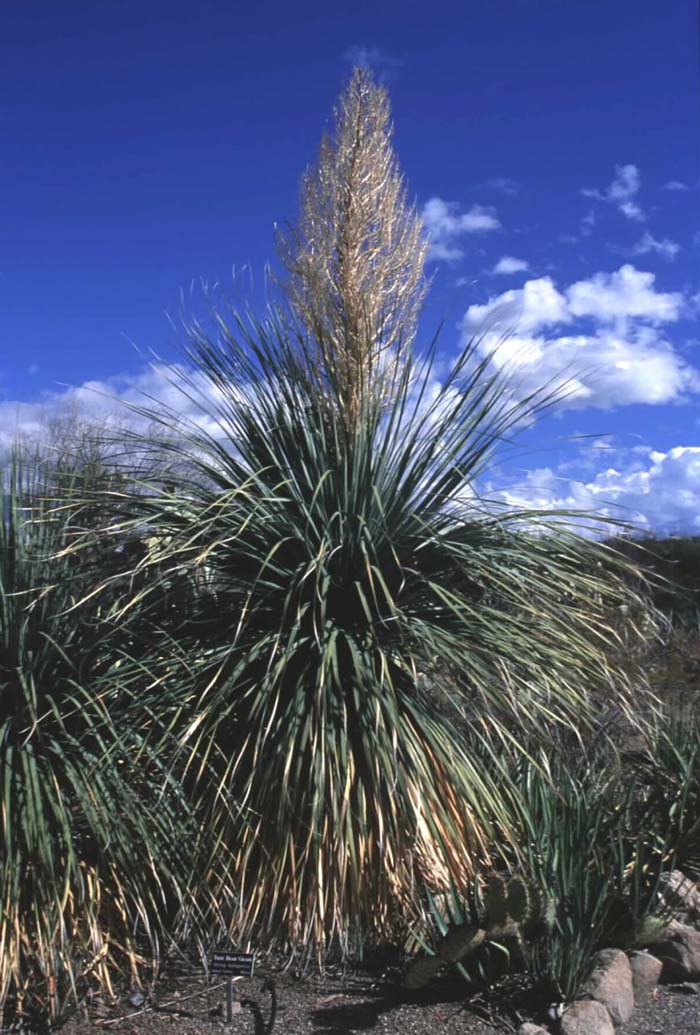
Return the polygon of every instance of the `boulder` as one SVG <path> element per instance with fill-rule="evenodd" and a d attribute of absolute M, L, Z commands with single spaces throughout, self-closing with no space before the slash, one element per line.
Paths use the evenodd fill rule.
<path fill-rule="evenodd" d="M 578 1000 L 566 1009 L 561 1019 L 560 1035 L 614 1035 L 615 1031 L 613 1023 L 607 1010 L 603 1004 L 595 1000 Z"/>
<path fill-rule="evenodd" d="M 700 980 L 700 931 L 695 928 L 677 921 L 672 921 L 669 925 L 665 938 L 657 944 L 651 947 L 651 951 L 663 964 L 662 976 L 664 981 L 676 982 Z"/>
<path fill-rule="evenodd" d="M 595 953 L 593 969 L 582 990 L 582 994 L 589 997 L 605 1006 L 614 1024 L 624 1024 L 632 1015 L 635 1006 L 631 966 L 627 956 L 621 949 L 605 949 Z"/>
<path fill-rule="evenodd" d="M 517 1035 L 549 1035 L 548 1031 L 541 1026 L 530 1022 L 522 1023 L 517 1030 Z"/>
<path fill-rule="evenodd" d="M 677 919 L 691 926 L 700 924 L 700 893 L 696 884 L 679 870 L 675 870 L 662 876 L 661 881 L 662 895 L 667 904 L 676 911 Z"/>
<path fill-rule="evenodd" d="M 636 951 L 631 954 L 629 958 L 634 996 L 638 1003 L 655 989 L 660 979 L 663 967 L 662 962 L 648 952 Z"/>

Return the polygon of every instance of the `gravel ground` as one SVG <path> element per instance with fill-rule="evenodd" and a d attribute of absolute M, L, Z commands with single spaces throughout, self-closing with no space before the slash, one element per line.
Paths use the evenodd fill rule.
<path fill-rule="evenodd" d="M 114 1005 L 93 1004 L 88 1015 L 76 1015 L 61 1028 L 62 1035 L 210 1035 L 264 1035 L 273 1031 L 282 1035 L 336 1035 L 367 1032 L 396 1035 L 501 1035 L 516 1032 L 518 1017 L 490 1014 L 481 1001 L 465 1002 L 463 987 L 444 988 L 431 996 L 409 997 L 395 984 L 376 982 L 371 976 L 354 974 L 345 978 L 313 977 L 296 980 L 287 973 L 274 974 L 274 1001 L 264 972 L 253 978 L 236 982 L 236 993 L 241 1005 L 230 1029 L 224 1026 L 225 989 L 219 981 L 207 988 L 203 977 L 189 977 L 165 981 L 144 1012 L 137 1012 L 126 999 Z M 618 1030 L 618 1035 L 700 1035 L 700 995 L 674 986 L 662 987 L 646 1002 L 639 1005 L 631 1022 Z"/>
<path fill-rule="evenodd" d="M 618 1029 L 619 1035 L 700 1035 L 700 985 L 695 992 L 682 991 L 682 986 L 661 986 L 653 997 L 638 1005 L 632 1020 L 626 1025 Z"/>
<path fill-rule="evenodd" d="M 263 974 L 251 979 L 238 980 L 235 986 L 240 1008 L 228 1030 L 224 1025 L 225 989 L 219 980 L 207 988 L 203 979 L 178 982 L 162 988 L 153 1004 L 155 1008 L 139 1014 L 125 1001 L 113 1006 L 95 1005 L 86 1016 L 72 1018 L 61 1029 L 62 1035 L 96 1035 L 100 1032 L 124 1035 L 222 1035 L 229 1031 L 238 1035 L 265 1035 L 272 1031 L 281 1035 L 335 1035 L 356 1032 L 397 1033 L 404 1035 L 427 1035 L 438 1032 L 477 1035 L 494 1035 L 507 1029 L 490 1024 L 464 1009 L 464 994 L 407 998 L 396 985 L 380 985 L 370 977 L 354 975 L 345 979 L 309 978 L 297 980 L 286 974 L 274 975 L 274 1000 Z"/>

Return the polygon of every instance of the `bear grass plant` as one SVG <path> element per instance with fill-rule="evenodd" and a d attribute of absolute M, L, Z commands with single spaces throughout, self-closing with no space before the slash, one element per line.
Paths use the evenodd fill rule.
<path fill-rule="evenodd" d="M 238 945 L 250 941 L 321 954 L 332 943 L 347 953 L 354 939 L 389 936 L 420 911 L 420 879 L 442 887 L 452 874 L 470 873 L 489 857 L 493 835 L 514 836 L 502 786 L 468 746 L 465 729 L 503 745 L 592 723 L 597 692 L 627 703 L 625 682 L 606 660 L 620 606 L 632 593 L 620 576 L 628 564 L 594 540 L 567 528 L 567 513 L 512 512 L 479 496 L 478 484 L 499 446 L 554 401 L 547 391 L 522 396 L 473 341 L 440 382 L 435 375 L 433 348 L 423 355 L 405 350 L 378 394 L 365 384 L 359 418 L 348 424 L 331 364 L 321 375 L 310 361 L 306 337 L 277 311 L 264 324 L 216 311 L 211 331 L 192 323 L 183 361 L 168 376 L 202 416 L 185 424 L 176 408 L 131 407 L 163 430 L 162 448 L 175 472 L 140 486 L 138 492 L 101 494 L 124 517 L 103 530 L 106 536 L 143 534 L 144 555 L 118 575 L 136 588 L 127 598 L 105 605 L 110 621 L 143 620 L 172 593 L 177 576 L 198 587 L 173 632 L 188 668 L 168 670 L 170 651 L 165 637 L 130 668 L 160 672 L 167 695 L 189 701 L 180 714 L 178 734 L 188 794 L 213 843 L 230 852 L 209 889 L 235 889 L 227 926 Z M 117 575 L 100 583 L 107 595 Z"/>
<path fill-rule="evenodd" d="M 194 828 L 179 780 L 169 771 L 167 743 L 150 721 L 141 679 L 138 689 L 120 678 L 119 632 L 100 617 L 106 599 L 77 604 L 96 579 L 90 554 L 61 554 L 71 538 L 66 499 L 79 488 L 84 496 L 87 483 L 77 470 L 48 473 L 46 457 L 15 453 L 6 464 L 0 489 L 0 911 L 0 1008 L 15 1016 L 55 1018 L 97 984 L 109 992 L 115 972 L 136 983 L 153 973 L 160 949 L 181 906 L 190 875 Z"/>
<path fill-rule="evenodd" d="M 183 362 L 170 370 L 174 398 L 198 416 L 185 423 L 178 407 L 131 406 L 152 428 L 131 441 L 117 480 L 68 463 L 42 481 L 12 465 L 5 473 L 0 565 L 0 711 L 1 835 L 0 997 L 27 1013 L 29 1001 L 54 1016 L 94 978 L 108 990 L 115 970 L 137 982 L 165 939 L 185 937 L 205 918 L 210 938 L 227 932 L 237 943 L 322 955 L 334 944 L 345 954 L 368 938 L 392 937 L 421 915 L 423 882 L 437 894 L 523 841 L 512 773 L 484 762 L 532 745 L 593 729 L 602 699 L 632 721 L 640 690 L 616 665 L 634 640 L 635 565 L 588 536 L 596 522 L 568 512 L 514 511 L 478 491 L 498 450 L 566 392 L 531 391 L 504 375 L 478 339 L 467 346 L 450 368 L 414 348 L 427 245 L 392 152 L 388 97 L 365 70 L 355 70 L 338 109 L 335 135 L 323 141 L 317 167 L 304 177 L 301 220 L 283 248 L 288 306 L 262 323 L 214 311 L 211 330 L 191 323 Z"/>

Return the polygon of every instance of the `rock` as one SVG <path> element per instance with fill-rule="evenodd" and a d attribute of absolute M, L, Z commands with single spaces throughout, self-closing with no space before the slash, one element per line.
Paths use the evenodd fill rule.
<path fill-rule="evenodd" d="M 692 981 L 700 979 L 700 931 L 678 921 L 672 921 L 669 926 L 664 940 L 653 946 L 651 951 L 663 964 L 663 980 L 670 982 Z"/>
<path fill-rule="evenodd" d="M 537 1024 L 526 1022 L 521 1024 L 517 1030 L 517 1035 L 549 1035 L 546 1029 Z"/>
<path fill-rule="evenodd" d="M 589 997 L 605 1006 L 614 1024 L 624 1024 L 632 1015 L 635 1006 L 631 966 L 627 956 L 621 949 L 605 949 L 595 953 L 594 966 L 590 976 L 583 987 L 582 994 Z"/>
<path fill-rule="evenodd" d="M 700 984 L 693 982 L 684 982 L 674 987 L 674 990 L 687 995 L 700 995 Z"/>
<path fill-rule="evenodd" d="M 562 1017 L 560 1030 L 562 1035 L 614 1035 L 614 1026 L 607 1010 L 603 1004 L 594 1000 L 579 1000 L 566 1009 Z"/>
<path fill-rule="evenodd" d="M 129 1002 L 131 1006 L 138 1009 L 144 1005 L 146 998 L 143 992 L 138 989 L 134 989 L 129 996 Z"/>
<path fill-rule="evenodd" d="M 695 883 L 677 869 L 668 874 L 664 874 L 661 879 L 663 899 L 679 914 L 678 919 L 691 925 L 700 924 L 700 893 Z"/>
<path fill-rule="evenodd" d="M 635 1000 L 640 1001 L 647 996 L 656 988 L 661 976 L 663 965 L 659 959 L 647 952 L 638 951 L 632 953 L 629 958 L 632 977 L 632 983 Z"/>

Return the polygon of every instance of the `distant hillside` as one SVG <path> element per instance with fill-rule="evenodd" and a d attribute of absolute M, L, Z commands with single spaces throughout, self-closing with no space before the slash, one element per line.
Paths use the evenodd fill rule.
<path fill-rule="evenodd" d="M 663 539 L 651 538 L 633 540 L 620 538 L 609 540 L 609 544 L 635 561 L 649 574 L 660 576 L 666 583 L 655 583 L 652 592 L 654 604 L 662 610 L 688 614 L 700 609 L 700 536 L 671 536 Z"/>

